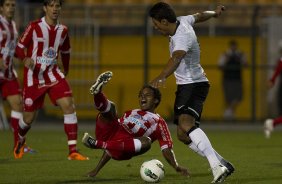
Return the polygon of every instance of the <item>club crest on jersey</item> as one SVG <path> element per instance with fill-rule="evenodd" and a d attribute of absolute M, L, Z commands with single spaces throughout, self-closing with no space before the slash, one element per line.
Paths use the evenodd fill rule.
<path fill-rule="evenodd" d="M 49 48 L 43 52 L 43 57 L 37 57 L 37 63 L 44 65 L 55 65 L 57 61 L 56 59 L 57 55 L 56 50 L 55 52 L 54 48 L 51 47 Z"/>
<path fill-rule="evenodd" d="M 47 58 L 50 59 L 55 59 L 57 55 L 57 53 L 54 49 L 54 48 L 51 47 L 49 48 L 45 51 L 43 55 Z"/>
<path fill-rule="evenodd" d="M 31 98 L 27 98 L 26 100 L 25 98 L 25 103 L 27 106 L 31 106 L 33 104 L 33 100 Z"/>

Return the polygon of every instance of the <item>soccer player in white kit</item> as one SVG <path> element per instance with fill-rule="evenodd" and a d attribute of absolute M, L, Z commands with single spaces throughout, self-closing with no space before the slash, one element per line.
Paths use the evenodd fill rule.
<path fill-rule="evenodd" d="M 175 117 L 174 122 L 177 126 L 177 133 L 178 139 L 188 146 L 194 151 L 200 155 L 207 158 L 211 168 L 214 178 L 212 182 L 213 183 L 221 182 L 235 170 L 232 164 L 222 158 L 213 148 L 208 138 L 199 126 L 203 105 L 209 90 L 209 82 L 200 63 L 200 49 L 197 37 L 192 26 L 196 23 L 205 21 L 211 18 L 220 16 L 224 10 L 224 6 L 218 6 L 215 11 L 207 11 L 190 15 L 176 17 L 174 10 L 173 10 L 168 3 L 160 2 L 152 6 L 149 12 L 149 16 L 151 17 L 155 29 L 165 36 L 169 37 L 170 58 L 167 64 L 159 75 L 149 83 L 154 87 L 159 87 L 163 86 L 167 78 L 174 73 L 176 80 L 177 88 L 174 109 Z"/>
<path fill-rule="evenodd" d="M 14 155 L 17 159 L 22 158 L 23 154 L 22 147 L 25 141 L 25 136 L 30 128 L 36 114 L 37 110 L 43 106 L 45 95 L 48 94 L 53 104 L 60 106 L 64 114 L 64 129 L 67 136 L 69 152 L 68 157 L 69 160 L 88 160 L 88 158 L 79 153 L 77 149 L 77 133 L 78 131 L 77 118 L 71 90 L 69 85 L 65 77 L 69 71 L 70 49 L 70 42 L 68 34 L 68 30 L 66 26 L 59 23 L 58 18 L 59 17 L 62 5 L 62 0 L 43 0 L 43 9 L 45 13 L 45 16 L 36 21 L 31 22 L 26 29 L 19 41 L 16 48 L 16 53 L 19 59 L 21 59 L 25 66 L 24 71 L 24 79 L 23 96 L 24 108 L 23 121 L 19 126 L 19 132 L 20 138 L 14 151 Z M 63 65 L 64 72 L 61 71 L 58 65 L 58 59 L 60 53 Z"/>

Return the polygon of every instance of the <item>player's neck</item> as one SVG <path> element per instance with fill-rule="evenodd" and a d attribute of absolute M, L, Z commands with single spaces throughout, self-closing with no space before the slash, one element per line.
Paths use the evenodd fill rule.
<path fill-rule="evenodd" d="M 53 20 L 55 19 L 51 19 L 46 16 L 45 15 L 45 20 L 48 25 L 53 26 L 57 25 L 57 19 Z"/>
<path fill-rule="evenodd" d="M 3 16 L 6 21 L 10 23 L 12 22 L 12 18 L 6 17 L 8 16 Z"/>

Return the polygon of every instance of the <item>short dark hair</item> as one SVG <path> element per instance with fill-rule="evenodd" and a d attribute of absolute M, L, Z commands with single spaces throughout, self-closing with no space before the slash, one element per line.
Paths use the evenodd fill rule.
<path fill-rule="evenodd" d="M 3 7 L 5 2 L 5 0 L 0 0 L 0 7 Z"/>
<path fill-rule="evenodd" d="M 163 19 L 167 19 L 168 21 L 168 22 L 172 23 L 176 22 L 176 15 L 174 11 L 170 5 L 166 3 L 162 2 L 159 2 L 152 6 L 149 11 L 149 15 L 150 17 L 155 19 L 159 21 L 159 22 Z"/>
<path fill-rule="evenodd" d="M 159 104 L 160 104 L 162 95 L 161 94 L 160 90 L 157 88 L 155 88 L 150 85 L 147 84 L 145 85 L 141 88 L 139 94 L 141 92 L 146 88 L 148 88 L 152 90 L 154 95 L 154 98 L 158 100 L 158 103 L 156 105 L 157 108 Z"/>
<path fill-rule="evenodd" d="M 57 1 L 55 0 L 44 0 L 43 3 L 44 6 L 46 6 L 50 4 L 54 1 Z M 63 2 L 63 0 L 59 0 L 60 5 L 62 6 Z"/>

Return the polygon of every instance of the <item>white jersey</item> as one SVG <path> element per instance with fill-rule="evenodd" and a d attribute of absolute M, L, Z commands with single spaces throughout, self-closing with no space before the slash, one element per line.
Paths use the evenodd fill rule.
<path fill-rule="evenodd" d="M 186 54 L 180 63 L 174 74 L 176 78 L 176 84 L 180 85 L 182 84 L 186 84 L 209 81 L 206 76 L 203 69 L 200 64 L 200 49 L 198 41 L 195 33 L 193 27 L 192 27 L 195 21 L 194 16 L 190 15 L 186 16 L 181 16 L 176 18 L 180 23 L 174 35 L 170 37 L 170 45 L 169 43 L 170 51 L 171 58 L 173 52 L 178 50 L 182 50 L 186 52 Z"/>

